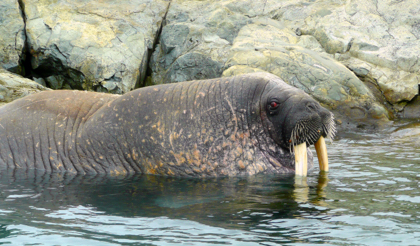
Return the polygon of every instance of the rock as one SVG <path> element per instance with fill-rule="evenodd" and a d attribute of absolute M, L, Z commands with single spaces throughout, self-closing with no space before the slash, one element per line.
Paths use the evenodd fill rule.
<path fill-rule="evenodd" d="M 393 105 L 397 112 L 401 110 L 398 107 L 400 103 L 410 101 L 417 95 L 418 91 L 417 89 L 420 82 L 420 74 L 407 72 L 403 70 L 393 70 L 388 68 L 380 67 L 376 65 L 365 62 L 356 58 L 351 57 L 341 62 L 344 64 L 358 76 L 362 78 L 368 77 L 377 84 L 388 102 Z"/>
<path fill-rule="evenodd" d="M 25 96 L 46 90 L 51 90 L 31 80 L 24 78 L 19 75 L 14 74 L 9 72 L 5 70 L 0 69 L 0 106 Z"/>
<path fill-rule="evenodd" d="M 287 82 L 306 91 L 322 103 L 348 119 L 357 120 L 370 118 L 387 120 L 390 116 L 387 108 L 381 105 L 382 93 L 379 93 L 379 99 L 354 73 L 335 59 L 336 53 L 349 55 L 356 37 L 361 37 L 355 41 L 363 40 L 364 33 L 359 30 L 353 30 L 343 16 L 348 16 L 345 4 L 333 2 L 281 1 L 192 1 L 174 0 L 171 4 L 159 41 L 159 45 L 153 55 L 150 66 L 152 74 L 149 84 L 156 84 L 217 77 L 221 75 L 226 76 L 258 71 L 267 71 L 277 75 Z M 381 81 L 381 90 L 387 83 Z M 326 23 L 328 18 L 338 18 L 333 20 Z M 363 49 L 373 49 L 366 45 Z M 325 22 L 318 23 L 319 19 Z"/>
<path fill-rule="evenodd" d="M 221 76 L 222 72 L 222 65 L 215 61 L 202 54 L 198 53 L 187 53 L 177 59 L 168 71 L 165 81 L 178 82 L 186 81 L 195 79 L 199 80 L 209 78 L 216 78 Z"/>
<path fill-rule="evenodd" d="M 151 84 L 157 84 L 175 82 L 182 80 L 193 80 L 198 79 L 220 77 L 223 71 L 223 66 L 227 59 L 227 55 L 234 39 L 242 26 L 248 23 L 249 19 L 246 15 L 247 8 L 241 9 L 237 9 L 243 7 L 241 1 L 214 1 L 210 0 L 198 1 L 172 0 L 166 19 L 166 25 L 163 29 L 159 41 L 160 45 L 157 48 L 154 54 L 150 66 L 152 71 Z M 211 69 L 209 66 L 215 66 Z"/>
<path fill-rule="evenodd" d="M 332 54 L 359 76 L 363 77 L 368 76 L 378 86 L 393 110 L 397 114 L 402 111 L 406 102 L 412 100 L 416 94 L 417 85 L 420 81 L 420 6 L 417 0 L 398 1 L 390 0 L 383 1 L 365 0 L 353 0 L 344 2 L 325 1 L 308 5 L 304 11 L 307 15 L 304 22 L 288 22 L 289 26 L 296 26 L 302 34 L 314 36 L 328 53 Z M 324 8 L 326 3 L 330 5 L 327 9 L 331 12 L 327 15 L 317 15 Z"/>
<path fill-rule="evenodd" d="M 399 127 L 393 131 L 390 135 L 390 140 L 397 143 L 411 143 L 409 144 L 416 148 L 420 147 L 420 123 L 416 122 L 412 122 Z"/>
<path fill-rule="evenodd" d="M 63 88 L 82 89 L 120 93 L 128 92 L 144 80 L 149 56 L 154 44 L 155 39 L 168 6 L 169 2 L 164 0 L 151 1 L 143 0 L 128 1 L 128 0 L 113 2 L 70 0 L 47 1 L 22 0 L 26 17 L 26 28 L 30 50 L 32 56 L 31 65 L 36 78 L 43 78 L 51 88 Z"/>
<path fill-rule="evenodd" d="M 401 118 L 410 119 L 416 119 L 420 118 L 420 95 L 417 95 L 414 99 L 406 104 L 404 108 L 399 114 L 398 116 Z"/>
<path fill-rule="evenodd" d="M 26 20 L 26 41 L 31 60 L 22 61 L 25 55 L 25 32 L 17 1 L 5 0 L 1 3 L 0 28 L 6 34 L 0 37 L 0 49 L 0 64 L 5 68 L 19 73 L 23 71 L 22 64 L 31 64 L 33 79 L 52 88 L 84 89 L 116 93 L 124 93 L 139 85 L 149 85 L 219 77 L 259 71 L 267 71 L 279 76 L 288 83 L 304 90 L 341 117 L 340 122 L 374 119 L 386 120 L 395 117 L 412 118 L 418 116 L 418 85 L 420 81 L 420 6 L 417 0 L 398 1 L 394 0 L 330 0 L 322 1 L 288 0 L 281 1 L 271 0 L 238 1 L 234 0 L 170 0 L 149 1 L 145 0 L 110 2 L 97 1 L 67 0 L 48 1 L 44 0 L 20 0 Z"/>
<path fill-rule="evenodd" d="M 47 86 L 45 80 L 42 78 L 35 78 L 34 76 L 33 80 L 37 83 L 45 87 Z"/>
<path fill-rule="evenodd" d="M 236 38 L 231 48 L 229 58 L 225 65 L 228 69 L 224 71 L 223 76 L 229 76 L 256 70 L 263 70 L 278 75 L 286 82 L 305 91 L 310 94 L 319 101 L 330 108 L 339 112 L 350 118 L 359 120 L 368 118 L 385 119 L 389 117 L 386 108 L 376 101 L 373 95 L 367 86 L 361 81 L 348 69 L 325 53 L 312 51 L 299 45 L 308 41 L 300 41 L 307 35 L 298 36 L 293 32 L 287 28 L 276 27 L 262 23 L 255 23 L 243 27 Z M 317 47 L 312 44 L 310 47 Z"/>
<path fill-rule="evenodd" d="M 25 37 L 25 24 L 19 6 L 18 1 L 14 0 L 2 0 L 0 4 L 0 67 L 12 72 L 16 73 L 23 74 L 24 70 L 21 64 L 24 55 Z"/>

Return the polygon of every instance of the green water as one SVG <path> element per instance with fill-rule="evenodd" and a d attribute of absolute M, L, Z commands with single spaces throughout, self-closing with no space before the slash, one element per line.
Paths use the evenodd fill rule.
<path fill-rule="evenodd" d="M 393 134 L 384 133 L 361 133 L 347 134 L 328 146 L 330 161 L 330 171 L 328 175 L 319 175 L 316 169 L 304 181 L 289 177 L 257 176 L 245 178 L 202 179 L 179 179 L 149 176 L 114 177 L 107 176 L 74 176 L 66 174 L 47 174 L 40 172 L 0 171 L 0 244 L 9 245 L 222 245 L 311 245 L 317 244 L 332 245 L 420 245 L 420 149 L 408 141 L 391 141 Z"/>

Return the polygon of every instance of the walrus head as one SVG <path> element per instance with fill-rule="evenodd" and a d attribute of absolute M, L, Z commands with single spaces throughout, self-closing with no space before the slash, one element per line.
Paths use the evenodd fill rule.
<path fill-rule="evenodd" d="M 334 115 L 322 106 L 310 96 L 301 90 L 288 85 L 277 77 L 274 77 L 267 85 L 262 96 L 261 105 L 261 112 L 263 112 L 263 120 L 271 137 L 281 148 L 294 154 L 295 160 L 294 159 L 295 173 L 298 175 L 306 176 L 307 170 L 307 146 L 314 144 L 316 149 L 321 171 L 328 171 L 328 161 L 326 148 L 324 139 L 328 138 L 332 140 L 335 134 L 335 128 Z M 282 164 L 285 160 L 277 160 Z M 285 158 L 283 157 L 278 157 L 274 156 L 274 158 Z"/>

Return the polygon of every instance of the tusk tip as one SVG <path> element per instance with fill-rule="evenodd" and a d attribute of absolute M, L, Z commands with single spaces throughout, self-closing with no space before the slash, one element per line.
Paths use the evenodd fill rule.
<path fill-rule="evenodd" d="M 295 175 L 302 176 L 307 176 L 307 151 L 306 144 L 304 141 L 304 143 L 294 146 L 295 160 Z"/>
<path fill-rule="evenodd" d="M 314 144 L 316 150 L 319 163 L 320 171 L 323 172 L 328 172 L 329 170 L 329 166 L 328 159 L 327 150 L 325 142 L 325 138 L 321 136 L 318 141 Z"/>

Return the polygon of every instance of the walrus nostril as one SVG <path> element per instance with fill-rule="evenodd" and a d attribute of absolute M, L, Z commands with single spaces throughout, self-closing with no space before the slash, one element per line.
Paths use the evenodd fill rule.
<path fill-rule="evenodd" d="M 318 108 L 316 104 L 312 102 L 308 102 L 306 106 L 307 110 L 311 112 L 318 111 Z"/>

